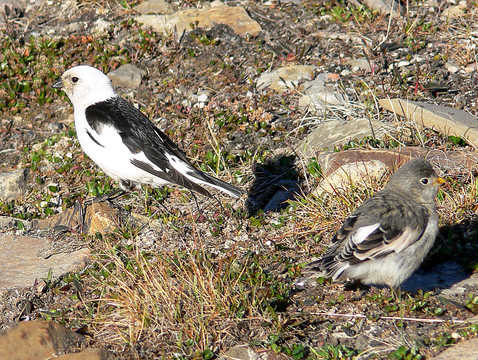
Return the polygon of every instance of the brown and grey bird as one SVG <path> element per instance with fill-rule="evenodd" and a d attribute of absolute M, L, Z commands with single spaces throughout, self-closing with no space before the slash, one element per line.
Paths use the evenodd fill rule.
<path fill-rule="evenodd" d="M 383 190 L 368 199 L 352 213 L 347 218 L 332 240 L 329 248 L 322 258 L 305 266 L 302 273 L 306 277 L 322 276 L 331 277 L 335 280 L 346 278 L 368 284 L 387 285 L 395 290 L 417 269 L 433 245 L 438 232 L 438 217 L 435 199 L 439 186 L 445 181 L 438 176 L 430 163 L 422 159 L 417 159 L 408 162 L 395 172 Z"/>
<path fill-rule="evenodd" d="M 207 196 L 212 196 L 203 186 L 211 187 L 224 192 L 234 197 L 239 197 L 244 191 L 195 168 L 180 149 L 139 110 L 126 100 L 115 93 L 108 77 L 98 69 L 88 66 L 77 66 L 68 70 L 53 84 L 54 88 L 63 89 L 73 104 L 76 131 L 81 146 L 86 154 L 108 175 L 118 182 L 122 190 L 130 190 L 142 184 L 148 184 L 156 187 L 173 184 L 181 186 Z"/>

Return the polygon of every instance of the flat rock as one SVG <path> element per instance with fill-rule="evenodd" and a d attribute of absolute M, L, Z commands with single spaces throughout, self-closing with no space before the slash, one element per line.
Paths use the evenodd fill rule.
<path fill-rule="evenodd" d="M 145 1 L 134 7 L 133 9 L 141 14 L 171 14 L 175 11 L 174 10 L 171 5 L 164 0 L 148 0 L 150 1 Z"/>
<path fill-rule="evenodd" d="M 89 348 L 77 353 L 70 353 L 62 355 L 54 359 L 59 360 L 106 360 L 110 358 L 107 351 L 103 349 L 97 348 Z"/>
<path fill-rule="evenodd" d="M 4 17 L 12 16 L 16 16 L 22 13 L 23 13 L 24 10 L 26 6 L 26 1 L 24 0 L 0 0 L 0 14 L 2 18 L 3 21 Z"/>
<path fill-rule="evenodd" d="M 312 65 L 295 65 L 289 66 L 282 67 L 270 72 L 265 72 L 261 74 L 256 83 L 258 90 L 262 90 L 266 88 L 272 89 L 280 93 L 282 93 L 289 89 L 297 88 L 300 82 L 313 79 L 314 73 L 316 67 Z"/>
<path fill-rule="evenodd" d="M 388 130 L 387 126 L 380 122 L 375 120 L 371 120 L 362 118 L 348 121 L 334 120 L 322 122 L 304 139 L 300 143 L 295 150 L 304 157 L 308 158 L 316 155 L 317 151 L 321 151 L 325 149 L 333 150 L 335 146 L 346 143 L 348 140 L 355 139 L 361 140 L 366 137 L 370 137 L 374 136 L 379 137 L 383 135 Z"/>
<path fill-rule="evenodd" d="M 309 112 L 313 114 L 323 114 L 329 107 L 341 107 L 343 108 L 348 107 L 348 100 L 346 96 L 339 92 L 338 87 L 333 84 L 327 84 L 330 74 L 322 73 L 317 76 L 313 81 L 305 81 L 302 86 L 304 95 L 299 100 L 299 108 L 302 109 L 308 108 Z"/>
<path fill-rule="evenodd" d="M 478 338 L 467 340 L 462 341 L 455 345 L 447 349 L 441 353 L 437 356 L 432 359 L 434 360 L 442 360 L 463 359 L 467 359 L 469 360 L 478 359 Z"/>
<path fill-rule="evenodd" d="M 380 106 L 400 116 L 404 116 L 409 120 L 419 125 L 427 127 L 438 131 L 446 135 L 450 135 L 462 137 L 475 147 L 478 147 L 478 119 L 466 112 L 449 107 L 438 105 L 399 99 L 381 99 L 379 102 Z"/>
<path fill-rule="evenodd" d="M 72 331 L 52 321 L 29 321 L 27 322 L 21 322 L 16 326 L 0 337 L 0 359 L 19 360 L 39 360 L 56 358 L 60 355 L 73 351 L 79 347 L 83 340 L 83 336 Z"/>
<path fill-rule="evenodd" d="M 113 71 L 108 73 L 107 75 L 115 86 L 120 86 L 130 88 L 136 88 L 141 84 L 142 78 L 146 73 L 146 71 L 140 69 L 130 64 L 126 64 L 121 66 L 117 69 Z"/>
<path fill-rule="evenodd" d="M 14 288 L 31 286 L 35 280 L 47 277 L 50 268 L 54 277 L 60 276 L 65 273 L 80 270 L 86 265 L 86 261 L 90 253 L 90 249 L 81 249 L 67 253 L 57 252 L 53 250 L 53 253 L 48 251 L 49 247 L 53 249 L 53 244 L 48 239 L 38 237 L 0 234 L 0 289 L 4 290 Z M 46 252 L 50 254 L 47 257 L 40 255 Z"/>
<path fill-rule="evenodd" d="M 30 172 L 28 168 L 16 170 L 13 171 L 0 173 L 0 199 L 8 201 L 16 200 L 21 198 L 24 194 L 27 188 L 27 185 Z"/>
<path fill-rule="evenodd" d="M 122 222 L 122 216 L 119 210 L 113 207 L 108 202 L 95 202 L 86 206 L 86 210 L 81 208 L 79 204 L 73 208 L 69 208 L 62 212 L 54 216 L 44 219 L 38 220 L 36 219 L 31 222 L 31 230 L 58 230 L 56 231 L 69 230 L 81 231 L 92 236 L 98 233 L 105 234 L 110 232 L 119 227 Z"/>
<path fill-rule="evenodd" d="M 221 360 L 286 360 L 291 358 L 286 355 L 276 353 L 272 351 L 264 350 L 259 351 L 261 352 L 256 352 L 251 346 L 247 345 L 237 345 L 226 350 L 219 358 Z"/>
<path fill-rule="evenodd" d="M 455 6 L 450 6 L 445 9 L 440 16 L 440 20 L 444 21 L 448 21 L 465 16 L 466 4 L 460 4 Z"/>
<path fill-rule="evenodd" d="M 478 170 L 478 153 L 474 152 L 463 152 L 455 151 L 445 152 L 441 150 L 429 150 L 419 147 L 402 147 L 393 149 L 375 149 L 371 150 L 365 149 L 354 149 L 337 152 L 325 152 L 318 155 L 318 162 L 324 175 L 327 176 L 332 173 L 340 167 L 346 164 L 358 162 L 366 162 L 374 160 L 378 160 L 384 163 L 393 171 L 403 164 L 411 159 L 419 157 L 423 157 L 438 167 L 441 172 L 446 172 L 470 174 L 472 172 Z"/>
<path fill-rule="evenodd" d="M 335 170 L 334 172 L 324 178 L 314 192 L 317 196 L 323 193 L 333 194 L 337 191 L 342 191 L 347 188 L 349 188 L 355 184 L 364 184 L 371 183 L 373 179 L 379 179 L 389 172 L 390 168 L 380 160 L 371 160 L 369 161 L 348 163 Z"/>
<path fill-rule="evenodd" d="M 449 61 L 444 64 L 445 68 L 451 73 L 455 73 L 459 71 L 462 68 L 457 63 Z"/>
<path fill-rule="evenodd" d="M 453 285 L 441 291 L 441 294 L 446 297 L 452 299 L 460 296 L 470 291 L 470 289 L 474 289 L 474 293 L 476 294 L 478 290 L 478 273 L 475 272 L 471 275 L 465 273 L 453 283 Z M 457 273 L 459 272 L 454 272 Z"/>
<path fill-rule="evenodd" d="M 394 17 L 399 17 L 404 10 L 404 6 L 400 4 L 400 2 L 392 0 L 365 0 L 357 1 L 359 0 L 354 0 L 351 2 L 357 6 L 364 3 L 368 7 L 373 10 L 377 10 L 381 12 L 386 14 L 390 14 Z"/>
<path fill-rule="evenodd" d="M 230 26 L 236 34 L 243 36 L 249 34 L 256 37 L 262 30 L 259 24 L 251 18 L 243 7 L 231 7 L 222 5 L 208 8 L 186 10 L 167 15 L 141 15 L 134 18 L 139 22 L 147 26 L 151 26 L 154 30 L 160 33 L 169 34 L 175 31 L 179 33 L 192 30 L 191 24 L 196 24 L 200 28 L 209 29 L 218 24 L 224 24 Z"/>
<path fill-rule="evenodd" d="M 439 289 L 445 289 L 445 293 L 451 289 L 456 284 L 470 277 L 468 276 L 460 265 L 453 261 L 449 261 L 444 263 L 439 264 L 428 271 L 419 270 L 412 274 L 410 278 L 405 281 L 402 285 L 402 289 L 412 292 L 416 292 L 419 288 L 424 291 Z"/>

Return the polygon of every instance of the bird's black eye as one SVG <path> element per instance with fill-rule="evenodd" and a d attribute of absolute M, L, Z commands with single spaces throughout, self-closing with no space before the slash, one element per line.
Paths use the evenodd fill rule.
<path fill-rule="evenodd" d="M 427 178 L 423 178 L 419 181 L 424 185 L 425 185 L 429 183 L 429 179 Z"/>
<path fill-rule="evenodd" d="M 72 77 L 72 82 L 75 83 L 79 81 L 79 78 L 77 77 Z"/>

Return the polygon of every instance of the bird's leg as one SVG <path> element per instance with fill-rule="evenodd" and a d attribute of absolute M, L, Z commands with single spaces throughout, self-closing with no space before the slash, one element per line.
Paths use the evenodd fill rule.
<path fill-rule="evenodd" d="M 199 216 L 202 212 L 199 207 L 198 201 L 196 196 L 195 195 L 193 191 L 189 190 L 191 195 L 193 198 L 195 202 L 196 207 L 198 211 Z"/>
<path fill-rule="evenodd" d="M 86 200 L 84 204 L 85 208 L 93 203 L 98 203 L 106 201 L 112 201 L 125 194 L 127 192 L 126 191 L 120 188 L 117 189 L 109 193 Z"/>
<path fill-rule="evenodd" d="M 165 213 L 169 215 L 173 215 L 173 213 L 169 210 L 159 201 L 153 196 L 151 196 L 151 197 L 156 204 L 163 209 Z M 147 194 L 147 190 L 145 190 L 145 200 L 146 202 Z M 151 216 L 155 214 L 159 210 L 156 210 Z M 147 206 L 145 202 L 145 210 Z"/>
<path fill-rule="evenodd" d="M 400 335 L 402 344 L 405 345 L 404 330 L 404 320 L 403 322 L 404 316 L 404 302 L 402 301 L 401 284 L 400 286 L 399 284 L 398 289 L 394 288 L 391 287 L 392 292 L 392 296 L 396 302 L 398 300 L 399 304 L 400 314 Z"/>

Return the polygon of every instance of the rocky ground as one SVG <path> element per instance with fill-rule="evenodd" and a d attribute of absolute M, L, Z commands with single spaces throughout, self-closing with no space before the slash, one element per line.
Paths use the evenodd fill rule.
<path fill-rule="evenodd" d="M 1 331 L 8 333 L 0 338 L 0 358 L 8 358 L 11 350 L 20 358 L 46 358 L 74 352 L 82 359 L 220 358 L 261 359 L 434 358 L 473 358 L 476 354 L 478 301 L 477 162 L 477 4 L 473 2 L 423 1 L 410 3 L 398 13 L 361 6 L 358 2 L 312 1 L 229 1 L 225 3 L 189 1 L 78 1 L 4 1 L 0 58 L 0 241 Z M 301 267 L 322 254 L 334 232 L 350 211 L 383 186 L 392 170 L 406 159 L 419 156 L 428 158 L 447 181 L 439 193 L 440 231 L 437 243 L 421 267 L 404 286 L 402 307 L 386 288 L 359 288 L 322 278 L 301 285 Z M 175 188 L 153 189 L 147 187 L 114 200 L 90 204 L 85 200 L 106 194 L 117 187 L 81 150 L 76 139 L 71 105 L 65 95 L 50 87 L 65 70 L 77 64 L 90 64 L 108 73 L 119 94 L 132 101 L 181 147 L 196 166 L 246 190 L 248 195 L 236 201 L 218 193 L 212 200 Z M 41 356 L 21 357 L 19 348 Z"/>

